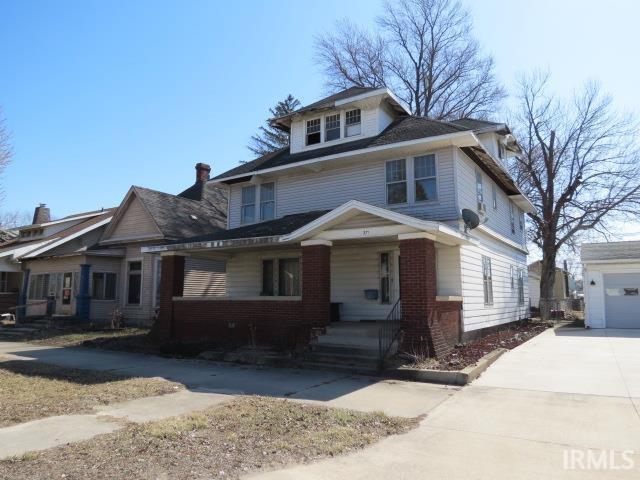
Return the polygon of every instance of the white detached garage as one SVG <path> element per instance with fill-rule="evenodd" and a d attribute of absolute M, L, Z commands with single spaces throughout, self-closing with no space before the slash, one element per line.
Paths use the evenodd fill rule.
<path fill-rule="evenodd" d="M 581 259 L 583 266 L 583 272 L 585 303 L 585 324 L 590 327 L 597 328 L 640 328 L 640 241 L 583 244 L 581 250 Z"/>

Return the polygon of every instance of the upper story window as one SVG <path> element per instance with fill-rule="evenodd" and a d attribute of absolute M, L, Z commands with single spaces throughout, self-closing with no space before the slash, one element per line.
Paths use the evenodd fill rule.
<path fill-rule="evenodd" d="M 306 145 L 310 145 L 319 144 L 321 141 L 321 118 L 306 121 Z"/>
<path fill-rule="evenodd" d="M 509 205 L 510 225 L 512 234 L 515 234 L 515 219 L 514 206 L 512 202 L 510 200 Z"/>
<path fill-rule="evenodd" d="M 386 162 L 386 178 L 387 202 L 389 204 L 407 203 L 406 159 L 404 159 Z"/>
<path fill-rule="evenodd" d="M 269 183 L 265 183 L 260 185 L 260 216 L 261 220 L 269 220 L 275 218 L 275 183 L 271 182 Z"/>
<path fill-rule="evenodd" d="M 482 174 L 478 171 L 476 171 L 476 183 L 477 203 L 477 207 L 478 211 L 485 211 L 484 205 L 484 201 L 483 184 Z"/>
<path fill-rule="evenodd" d="M 330 141 L 340 139 L 340 114 L 325 116 L 325 141 Z"/>
<path fill-rule="evenodd" d="M 361 131 L 361 109 L 355 109 L 346 112 L 345 117 L 345 137 L 360 135 Z"/>
<path fill-rule="evenodd" d="M 492 205 L 494 210 L 497 210 L 498 208 L 497 194 L 497 190 L 496 185 L 492 185 Z"/>
<path fill-rule="evenodd" d="M 436 164 L 434 154 L 414 158 L 414 171 L 415 193 L 415 201 L 437 200 Z"/>
<path fill-rule="evenodd" d="M 522 209 L 518 208 L 518 212 L 519 226 L 520 231 L 523 231 L 524 229 L 524 213 Z"/>
<path fill-rule="evenodd" d="M 251 223 L 255 221 L 255 211 L 256 189 L 256 185 L 250 185 L 242 188 L 241 197 L 241 223 Z"/>

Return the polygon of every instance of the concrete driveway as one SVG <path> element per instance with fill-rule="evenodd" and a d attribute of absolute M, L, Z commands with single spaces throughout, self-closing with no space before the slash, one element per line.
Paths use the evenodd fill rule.
<path fill-rule="evenodd" d="M 254 476 L 263 479 L 381 479 L 385 478 L 410 479 L 432 478 L 437 479 L 639 479 L 640 473 L 640 331 L 560 329 L 548 331 L 502 356 L 483 376 L 432 410 L 418 428 L 407 434 L 390 438 L 352 455 Z"/>

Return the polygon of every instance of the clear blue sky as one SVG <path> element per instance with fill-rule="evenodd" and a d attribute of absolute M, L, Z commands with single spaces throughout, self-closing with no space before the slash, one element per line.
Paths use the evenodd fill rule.
<path fill-rule="evenodd" d="M 322 75 L 313 63 L 313 36 L 331 28 L 334 20 L 347 16 L 359 23 L 372 26 L 382 4 L 374 0 L 362 1 L 325 0 L 321 2 L 277 1 L 99 1 L 31 1 L 0 0 L 0 102 L 13 137 L 15 156 L 3 179 L 5 199 L 0 209 L 31 211 L 37 202 L 46 202 L 56 217 L 79 211 L 118 205 L 131 183 L 176 193 L 193 182 L 195 162 L 208 162 L 217 174 L 251 157 L 246 142 L 266 118 L 269 107 L 290 92 L 307 103 L 322 95 Z M 516 74 L 537 67 L 550 68 L 557 90 L 568 93 L 588 78 L 599 79 L 621 107 L 640 111 L 637 21 L 640 16 L 640 2 L 530 1 L 467 1 L 475 21 L 475 32 L 485 50 L 495 56 L 498 77 L 510 89 Z"/>

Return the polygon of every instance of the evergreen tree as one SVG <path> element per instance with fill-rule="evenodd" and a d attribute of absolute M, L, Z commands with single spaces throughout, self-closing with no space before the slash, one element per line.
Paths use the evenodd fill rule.
<path fill-rule="evenodd" d="M 289 145 L 289 134 L 274 127 L 267 120 L 264 126 L 259 127 L 259 132 L 252 136 L 248 147 L 257 157 L 280 149 Z M 274 107 L 269 109 L 271 116 L 270 118 L 274 118 L 289 114 L 298 109 L 301 105 L 299 100 L 289 94 L 283 101 L 279 101 Z"/>

